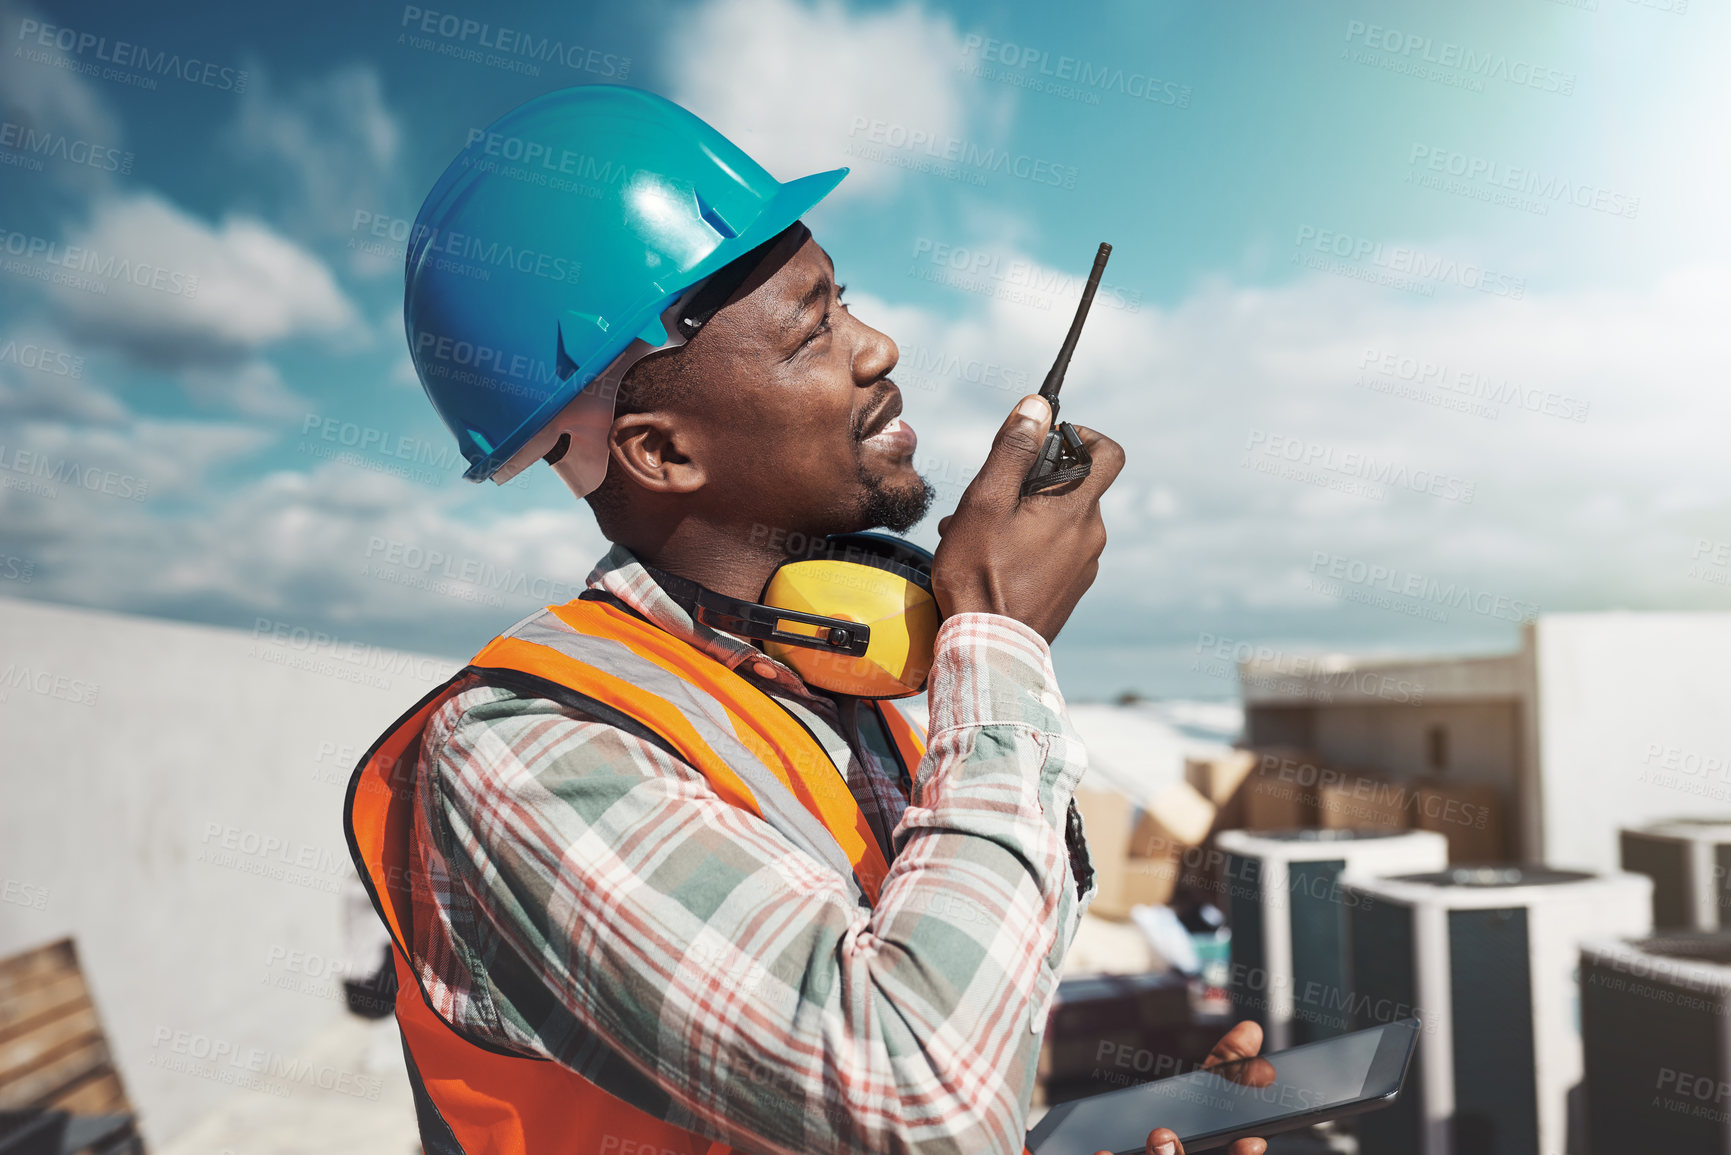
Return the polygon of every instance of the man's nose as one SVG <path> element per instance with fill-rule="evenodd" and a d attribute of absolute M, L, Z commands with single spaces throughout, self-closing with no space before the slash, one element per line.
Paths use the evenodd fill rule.
<path fill-rule="evenodd" d="M 888 375 L 899 361 L 899 350 L 894 341 L 885 334 L 861 322 L 858 326 L 859 333 L 852 362 L 852 370 L 858 384 L 869 385 Z"/>

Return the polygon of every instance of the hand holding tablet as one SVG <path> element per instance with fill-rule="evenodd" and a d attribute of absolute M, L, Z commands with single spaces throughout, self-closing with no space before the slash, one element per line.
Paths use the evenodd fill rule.
<path fill-rule="evenodd" d="M 1275 1068 L 1265 1059 L 1259 1058 L 1263 1037 L 1261 1027 L 1252 1021 L 1242 1021 L 1220 1039 L 1204 1061 L 1202 1069 L 1216 1072 L 1233 1081 L 1252 1086 L 1264 1086 L 1273 1081 Z M 1186 1155 L 1182 1138 L 1167 1127 L 1156 1127 L 1147 1137 L 1144 1151 L 1150 1155 Z M 1226 1155 L 1264 1155 L 1267 1149 L 1266 1140 L 1247 1137 L 1235 1140 Z"/>
<path fill-rule="evenodd" d="M 1028 1134 L 1026 1146 L 1035 1155 L 1172 1155 L 1227 1148 L 1230 1155 L 1261 1155 L 1267 1145 L 1252 1135 L 1277 1133 L 1386 1106 L 1399 1094 L 1414 1048 L 1420 1021 L 1404 1020 L 1259 1057 L 1261 1031 L 1254 1023 L 1240 1023 L 1218 1044 L 1201 1069 L 1183 1075 L 1059 1104 Z"/>

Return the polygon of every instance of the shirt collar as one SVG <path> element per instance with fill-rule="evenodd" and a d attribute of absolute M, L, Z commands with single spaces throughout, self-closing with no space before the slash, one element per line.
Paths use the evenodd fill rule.
<path fill-rule="evenodd" d="M 660 587 L 627 547 L 615 543 L 607 554 L 598 561 L 586 579 L 586 585 L 614 595 L 641 613 L 654 624 L 732 669 L 749 661 L 748 669 L 761 677 L 805 690 L 803 683 L 791 669 L 769 657 L 764 651 L 744 639 L 697 622 Z"/>

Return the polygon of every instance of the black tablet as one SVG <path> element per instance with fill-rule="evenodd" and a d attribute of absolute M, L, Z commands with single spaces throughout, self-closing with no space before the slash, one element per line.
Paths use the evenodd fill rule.
<path fill-rule="evenodd" d="M 1419 1019 L 1410 1018 L 1279 1052 L 1059 1104 L 1051 1109 L 1028 1135 L 1026 1145 L 1033 1155 L 1095 1155 L 1097 1151 L 1142 1155 L 1149 1131 L 1162 1126 L 1176 1132 L 1189 1153 L 1222 1147 L 1239 1138 L 1272 1134 L 1378 1108 L 1392 1102 L 1402 1087 L 1420 1029 Z"/>

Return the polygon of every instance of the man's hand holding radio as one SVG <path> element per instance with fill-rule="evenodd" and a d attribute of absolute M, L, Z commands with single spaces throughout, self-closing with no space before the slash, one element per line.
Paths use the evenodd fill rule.
<path fill-rule="evenodd" d="M 944 617 L 967 612 L 994 612 L 1023 622 L 1051 643 L 1094 578 L 1107 537 L 1097 503 L 1124 465 L 1124 452 L 1116 442 L 1092 430 L 1077 427 L 1094 462 L 1088 477 L 1048 492 L 1020 497 L 1020 485 L 1038 455 L 1052 419 L 1051 407 L 1036 393 L 1022 399 L 999 430 L 986 461 L 961 498 L 955 513 L 939 521 L 940 544 L 935 551 L 932 576 L 935 598 Z"/>

